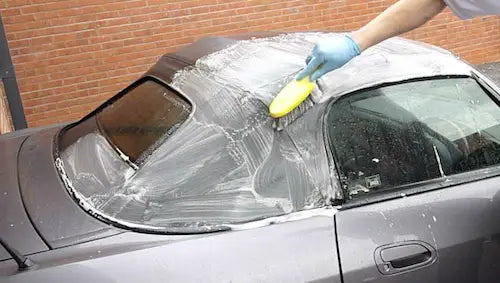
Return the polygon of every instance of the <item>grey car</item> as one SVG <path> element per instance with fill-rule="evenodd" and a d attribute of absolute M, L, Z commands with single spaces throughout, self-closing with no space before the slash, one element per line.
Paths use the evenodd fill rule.
<path fill-rule="evenodd" d="M 0 137 L 0 158 L 4 164 L 0 169 L 0 282 L 413 282 L 497 282 L 500 277 L 500 90 L 493 82 L 449 52 L 436 47 L 399 38 L 390 39 L 370 49 L 340 69 L 321 77 L 309 99 L 289 116 L 274 121 L 266 109 L 276 94 L 304 65 L 304 60 L 318 39 L 345 35 L 339 33 L 315 33 L 261 34 L 227 37 L 207 37 L 162 58 L 143 76 L 77 123 L 20 131 Z"/>

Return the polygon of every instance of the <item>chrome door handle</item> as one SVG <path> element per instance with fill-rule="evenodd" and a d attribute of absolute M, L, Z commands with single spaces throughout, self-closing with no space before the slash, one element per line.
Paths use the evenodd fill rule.
<path fill-rule="evenodd" d="M 405 241 L 382 246 L 377 248 L 375 251 L 375 260 L 378 270 L 383 274 L 388 275 L 422 267 L 433 263 L 436 258 L 436 253 L 434 248 L 430 245 L 422 241 Z"/>

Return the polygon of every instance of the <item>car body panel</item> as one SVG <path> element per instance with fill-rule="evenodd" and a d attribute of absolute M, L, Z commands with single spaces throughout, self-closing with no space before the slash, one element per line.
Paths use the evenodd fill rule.
<path fill-rule="evenodd" d="M 54 164 L 53 149 L 54 137 L 60 128 L 54 128 L 32 134 L 24 143 L 19 153 L 19 176 L 21 192 L 26 209 L 36 228 L 47 244 L 52 248 L 57 248 L 112 235 L 122 231 L 110 226 L 92 217 L 80 208 L 67 193 L 61 181 Z"/>
<path fill-rule="evenodd" d="M 37 232 L 33 227 L 24 207 L 20 193 L 18 183 L 17 164 L 18 152 L 27 137 L 21 133 L 17 133 L 16 135 L 0 136 L 0 158 L 3 164 L 0 168 L 0 237 L 12 246 L 16 248 L 23 254 L 30 254 L 48 250 L 47 246 L 40 237 Z M 0 247 L 0 261 L 11 258 L 9 254 L 5 251 L 3 247 Z"/>
<path fill-rule="evenodd" d="M 458 185 L 414 195 L 400 197 L 395 199 L 339 211 L 335 216 L 344 283 L 359 282 L 494 282 L 500 277 L 500 226 L 497 221 L 500 217 L 500 177 L 492 177 L 484 180 Z M 396 243 L 404 243 L 411 241 L 419 241 L 429 244 L 436 252 L 436 258 L 432 263 L 387 275 L 382 274 L 378 269 L 375 262 L 377 248 Z"/>
<path fill-rule="evenodd" d="M 50 259 L 43 259 L 43 254 L 31 257 L 42 265 L 37 270 L 21 273 L 8 277 L 3 282 L 52 282 L 56 277 L 58 281 L 85 282 L 245 282 L 341 282 L 338 267 L 338 258 L 336 253 L 334 224 L 332 216 L 316 216 L 308 219 L 273 225 L 256 229 L 200 235 L 192 237 L 187 240 L 180 240 L 182 236 L 151 236 L 159 240 L 171 237 L 179 240 L 152 248 L 126 252 L 119 252 L 126 247 L 117 248 L 116 254 L 108 254 L 106 245 L 100 245 L 98 250 L 94 247 L 91 253 L 86 253 L 87 260 L 64 264 L 65 259 L 58 259 L 59 265 L 43 266 L 44 261 L 50 262 Z M 8 268 L 0 264 L 0 271 Z M 14 268 L 11 264 L 10 269 Z"/>

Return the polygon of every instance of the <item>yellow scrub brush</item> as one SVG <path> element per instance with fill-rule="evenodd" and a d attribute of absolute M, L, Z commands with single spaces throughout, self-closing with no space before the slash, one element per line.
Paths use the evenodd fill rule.
<path fill-rule="evenodd" d="M 286 85 L 278 94 L 271 103 L 269 107 L 270 116 L 277 119 L 286 115 L 296 108 L 310 95 L 316 85 L 312 81 L 311 83 L 309 76 L 307 76 L 300 80 L 294 80 Z"/>
<path fill-rule="evenodd" d="M 289 83 L 282 89 L 271 103 L 269 107 L 270 117 L 276 118 L 273 124 L 273 128 L 280 131 L 297 119 L 315 104 L 310 95 L 315 87 L 315 83 L 310 81 L 310 77 L 307 76 L 302 79 L 297 81 L 296 79 Z"/>

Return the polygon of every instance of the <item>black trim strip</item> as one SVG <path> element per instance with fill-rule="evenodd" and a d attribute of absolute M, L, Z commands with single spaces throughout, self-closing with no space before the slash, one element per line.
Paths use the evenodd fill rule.
<path fill-rule="evenodd" d="M 334 222 L 335 236 L 335 240 L 337 255 L 338 260 L 339 270 L 340 279 L 342 283 L 344 282 L 342 266 L 340 251 L 340 247 L 339 240 L 338 232 L 337 217 L 338 213 L 335 213 L 334 218 Z"/>
<path fill-rule="evenodd" d="M 18 130 L 27 128 L 27 124 L 24 111 L 21 97 L 16 77 L 14 65 L 13 65 L 8 44 L 5 33 L 3 21 L 0 14 L 0 77 L 2 80 L 10 111 L 14 128 Z"/>

